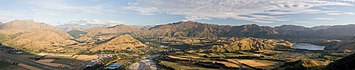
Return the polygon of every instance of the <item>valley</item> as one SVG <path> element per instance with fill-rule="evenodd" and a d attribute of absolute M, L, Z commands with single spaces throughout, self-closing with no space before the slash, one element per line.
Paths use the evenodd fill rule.
<path fill-rule="evenodd" d="M 114 68 L 124 70 L 177 70 L 181 69 L 186 70 L 234 70 L 238 69 L 245 70 L 257 70 L 261 69 L 266 70 L 304 69 L 317 70 L 327 69 L 327 65 L 342 58 L 352 54 L 354 50 L 354 40 L 350 39 L 343 39 L 346 37 L 351 37 L 351 34 L 346 34 L 339 36 L 325 32 L 329 30 L 344 30 L 342 29 L 331 29 L 344 26 L 332 26 L 327 29 L 323 29 L 313 30 L 310 28 L 289 25 L 277 27 L 261 26 L 255 24 L 238 26 L 217 25 L 190 21 L 173 23 L 151 27 L 138 27 L 131 25 L 119 25 L 108 27 L 96 27 L 78 30 L 77 29 L 68 27 L 62 28 L 41 23 L 29 20 L 15 20 L 0 25 L 0 28 L 1 56 L 8 56 L 6 59 L 0 60 L 3 63 L 12 64 L 8 67 L 2 65 L 0 69 L 9 69 L 9 67 L 14 67 L 28 69 L 57 70 L 97 70 Z M 324 31 L 322 35 L 309 35 L 308 30 L 317 32 Z M 295 32 L 300 35 L 293 34 Z M 286 27 L 290 29 L 283 29 Z"/>

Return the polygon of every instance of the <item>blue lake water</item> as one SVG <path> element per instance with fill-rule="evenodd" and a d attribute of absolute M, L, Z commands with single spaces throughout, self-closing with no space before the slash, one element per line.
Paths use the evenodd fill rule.
<path fill-rule="evenodd" d="M 313 50 L 324 50 L 325 46 L 321 46 L 307 43 L 298 43 L 296 44 L 290 48 L 296 49 L 300 49 Z"/>

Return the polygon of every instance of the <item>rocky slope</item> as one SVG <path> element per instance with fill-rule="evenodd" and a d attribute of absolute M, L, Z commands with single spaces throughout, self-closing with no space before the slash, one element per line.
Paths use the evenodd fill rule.
<path fill-rule="evenodd" d="M 104 42 L 95 47 L 91 49 L 89 50 L 91 51 L 95 51 L 93 52 L 97 51 L 102 50 L 100 51 L 107 50 L 118 50 L 133 49 L 137 47 L 141 47 L 145 46 L 145 45 L 131 36 L 127 34 L 123 34 L 125 35 L 122 35 L 115 37 L 111 39 L 106 42 Z"/>
<path fill-rule="evenodd" d="M 239 38 L 237 39 L 231 39 L 231 41 L 227 41 L 225 42 L 221 41 L 222 44 L 218 45 L 214 45 L 211 47 L 210 48 L 211 51 L 216 52 L 234 52 L 240 50 L 263 50 L 270 49 L 268 50 L 279 49 L 286 49 L 290 48 L 293 44 L 293 43 L 286 41 L 282 40 L 270 39 L 252 38 Z"/>

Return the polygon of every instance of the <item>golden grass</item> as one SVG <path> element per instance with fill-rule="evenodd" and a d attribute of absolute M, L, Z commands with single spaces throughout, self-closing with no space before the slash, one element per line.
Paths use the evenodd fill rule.
<path fill-rule="evenodd" d="M 272 63 L 265 63 L 260 61 L 252 60 L 236 60 L 236 61 L 249 66 L 256 68 L 264 69 L 271 70 L 269 69 L 274 69 L 277 67 Z"/>
<path fill-rule="evenodd" d="M 41 70 L 41 69 L 34 67 L 24 64 L 20 63 L 21 64 L 17 64 L 20 66 L 27 69 L 32 70 Z"/>
<path fill-rule="evenodd" d="M 169 55 L 168 57 L 173 59 L 184 60 L 191 60 L 187 58 L 177 57 L 179 56 L 173 56 Z"/>
<path fill-rule="evenodd" d="M 205 56 L 209 54 L 199 53 L 195 53 L 199 56 Z"/>
<path fill-rule="evenodd" d="M 240 68 L 240 66 L 234 63 L 221 61 L 217 61 L 217 63 L 220 63 L 228 67 L 235 68 Z"/>
<path fill-rule="evenodd" d="M 41 60 L 36 61 L 38 62 L 49 63 L 50 63 L 54 61 L 56 59 L 45 59 Z"/>
<path fill-rule="evenodd" d="M 37 62 L 41 64 L 42 64 L 55 67 L 59 67 L 64 65 L 65 64 L 54 63 L 50 63 L 46 62 L 36 61 Z"/>
<path fill-rule="evenodd" d="M 187 56 L 182 56 L 180 57 L 187 58 L 198 59 L 202 57 L 191 55 L 185 55 Z"/>
<path fill-rule="evenodd" d="M 96 59 L 100 56 L 94 55 L 77 55 L 73 57 L 78 57 L 75 59 L 79 60 L 88 61 L 89 60 Z"/>

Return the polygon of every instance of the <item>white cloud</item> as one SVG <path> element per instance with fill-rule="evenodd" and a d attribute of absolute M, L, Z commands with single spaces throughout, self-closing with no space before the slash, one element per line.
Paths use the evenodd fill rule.
<path fill-rule="evenodd" d="M 126 24 L 120 21 L 114 21 L 110 20 L 112 21 L 107 21 L 94 19 L 94 20 L 85 19 L 82 19 L 78 20 L 70 20 L 64 23 L 65 24 L 72 24 L 87 25 L 113 25 L 124 24 Z"/>
<path fill-rule="evenodd" d="M 156 8 L 154 7 L 140 7 L 136 4 L 138 3 L 130 3 L 128 7 L 125 8 L 128 9 L 134 10 L 139 12 L 139 14 L 144 15 L 154 15 L 152 14 L 160 11 Z"/>
<path fill-rule="evenodd" d="M 294 14 L 323 14 L 334 15 L 349 14 L 353 14 L 352 12 L 334 11 L 328 11 L 316 9 L 312 9 L 313 7 L 334 6 L 353 6 L 352 4 L 344 1 L 337 1 L 315 0 L 139 0 L 135 2 L 128 5 L 128 9 L 129 8 L 136 11 L 142 14 L 147 14 L 151 15 L 155 13 L 164 13 L 176 15 L 182 15 L 187 16 L 186 20 L 193 20 L 206 18 L 210 19 L 211 18 L 220 18 L 224 19 L 228 18 L 251 21 L 262 23 L 271 23 L 275 21 L 286 21 L 279 16 L 261 15 L 254 15 L 259 13 L 275 15 Z M 193 16 L 193 18 L 190 17 Z"/>
<path fill-rule="evenodd" d="M 35 14 L 36 15 L 41 15 L 39 16 L 46 15 L 50 15 L 48 16 L 54 15 L 71 14 L 79 14 L 86 13 L 97 14 L 103 11 L 102 6 L 98 5 L 86 6 L 81 6 L 69 4 L 68 2 L 64 2 L 63 0 L 32 0 L 30 1 L 24 1 L 25 4 L 27 4 L 31 5 L 30 8 Z"/>
<path fill-rule="evenodd" d="M 212 18 L 206 17 L 194 16 L 187 16 L 185 20 L 182 21 L 191 21 L 203 19 L 207 19 L 210 20 Z"/>
<path fill-rule="evenodd" d="M 312 19 L 319 20 L 333 20 L 333 18 L 314 18 Z"/>

